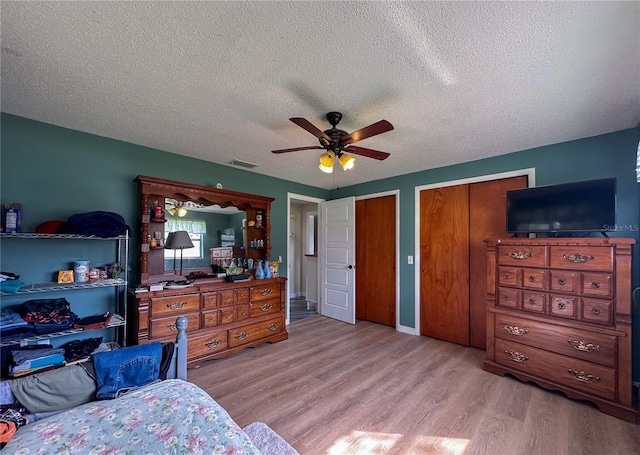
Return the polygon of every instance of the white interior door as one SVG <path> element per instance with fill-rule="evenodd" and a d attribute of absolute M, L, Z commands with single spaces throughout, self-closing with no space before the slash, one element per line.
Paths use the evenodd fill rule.
<path fill-rule="evenodd" d="M 319 254 L 319 258 L 321 274 L 320 286 L 321 292 L 321 314 L 336 319 L 355 325 L 355 263 L 355 197 L 340 199 L 321 203 L 320 236 L 320 246 L 322 254 Z"/>

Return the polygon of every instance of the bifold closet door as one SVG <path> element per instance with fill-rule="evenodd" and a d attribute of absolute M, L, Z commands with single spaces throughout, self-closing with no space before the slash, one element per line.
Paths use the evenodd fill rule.
<path fill-rule="evenodd" d="M 465 345 L 484 349 L 486 345 L 486 254 L 484 240 L 488 238 L 506 236 L 506 191 L 527 187 L 527 176 L 511 178 L 425 190 L 420 192 L 420 320 L 421 334 Z"/>
<path fill-rule="evenodd" d="M 396 196 L 384 196 L 356 201 L 356 264 L 355 268 L 356 284 L 356 318 L 379 323 L 395 327 L 396 322 Z"/>
<path fill-rule="evenodd" d="M 458 185 L 453 186 L 420 191 L 420 328 L 421 334 L 469 346 L 469 185 Z"/>
<path fill-rule="evenodd" d="M 506 226 L 506 192 L 510 190 L 526 188 L 527 184 L 527 176 L 510 178 L 476 183 L 469 185 L 469 205 L 471 225 L 469 233 L 469 271 L 470 285 L 469 289 L 470 335 L 470 346 L 486 349 L 486 314 L 487 310 L 486 289 L 486 246 L 484 241 L 489 238 L 507 237 Z"/>

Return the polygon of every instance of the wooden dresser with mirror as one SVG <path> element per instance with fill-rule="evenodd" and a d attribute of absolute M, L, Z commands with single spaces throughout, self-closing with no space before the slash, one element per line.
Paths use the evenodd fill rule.
<path fill-rule="evenodd" d="M 269 258 L 271 250 L 270 239 L 270 210 L 273 198 L 139 175 L 135 180 L 139 188 L 139 283 L 142 287 L 171 282 L 160 291 L 132 292 L 129 316 L 129 340 L 137 344 L 174 339 L 176 333 L 175 318 L 184 315 L 188 320 L 188 367 L 195 367 L 203 361 L 225 357 L 248 347 L 255 347 L 268 342 L 278 342 L 288 338 L 285 322 L 285 304 L 286 278 L 255 279 L 254 273 L 257 262 Z M 230 282 L 217 274 L 221 269 L 212 265 L 246 264 L 250 258 L 254 263 L 254 268 L 245 272 L 250 276 L 248 280 Z M 169 233 L 179 230 L 188 230 L 194 247 L 180 251 L 170 250 L 163 246 Z M 186 276 L 191 278 L 187 285 L 183 285 Z M 176 253 L 180 268 L 176 265 Z"/>

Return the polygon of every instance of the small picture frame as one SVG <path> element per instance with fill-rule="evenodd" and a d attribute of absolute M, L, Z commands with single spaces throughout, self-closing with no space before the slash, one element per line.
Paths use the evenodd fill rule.
<path fill-rule="evenodd" d="M 58 284 L 63 284 L 72 283 L 74 282 L 74 278 L 73 271 L 71 270 L 62 270 L 58 272 Z"/>

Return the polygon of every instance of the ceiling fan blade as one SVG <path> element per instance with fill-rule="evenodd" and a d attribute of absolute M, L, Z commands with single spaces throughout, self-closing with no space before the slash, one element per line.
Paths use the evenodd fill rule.
<path fill-rule="evenodd" d="M 296 117 L 288 119 L 302 128 L 309 132 L 315 136 L 319 139 L 323 138 L 329 143 L 331 142 L 331 138 L 325 133 L 310 122 L 304 118 Z"/>
<path fill-rule="evenodd" d="M 345 148 L 344 152 L 355 154 L 379 160 L 384 160 L 390 156 L 390 154 L 386 152 L 383 152 L 367 148 L 356 146 L 351 145 Z"/>
<path fill-rule="evenodd" d="M 287 149 L 273 150 L 272 153 L 276 154 L 292 152 L 305 150 L 318 149 L 324 149 L 323 147 L 317 146 L 308 146 L 304 147 L 292 148 Z"/>
<path fill-rule="evenodd" d="M 341 138 L 340 144 L 345 145 L 349 144 L 386 132 L 393 130 L 394 128 L 392 124 L 386 120 L 381 120 L 377 122 L 361 129 L 346 135 Z"/>

